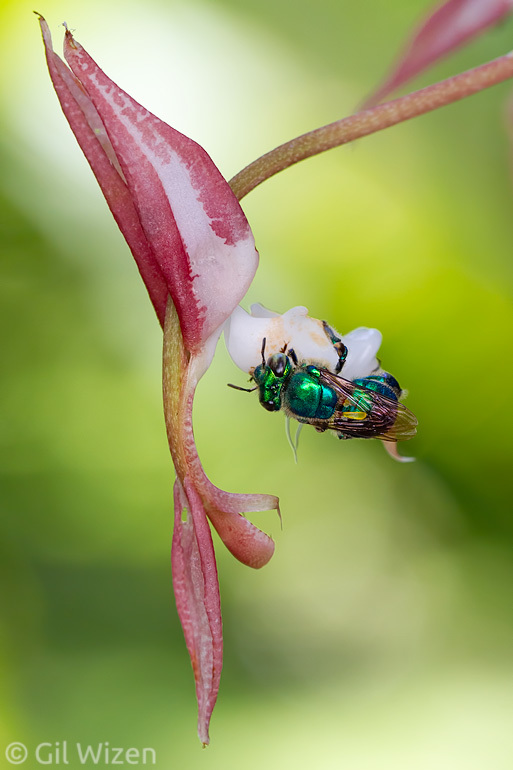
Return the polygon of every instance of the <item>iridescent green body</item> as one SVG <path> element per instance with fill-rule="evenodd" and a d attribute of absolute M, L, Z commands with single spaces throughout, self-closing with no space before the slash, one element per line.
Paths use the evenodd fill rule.
<path fill-rule="evenodd" d="M 267 364 L 256 367 L 253 377 L 258 388 L 260 404 L 270 411 L 277 411 L 283 409 L 300 422 L 308 422 L 312 420 L 329 420 L 336 411 L 349 420 L 365 419 L 372 410 L 374 400 L 373 393 L 378 393 L 396 402 L 401 392 L 397 379 L 387 373 L 357 379 L 352 382 L 351 394 L 341 401 L 336 389 L 321 382 L 321 369 L 312 365 L 299 365 L 294 369 L 289 358 L 283 354 L 276 354 L 268 360 Z"/>
<path fill-rule="evenodd" d="M 317 367 L 311 365 L 304 367 L 298 367 L 283 386 L 282 396 L 283 404 L 290 413 L 299 420 L 316 418 L 321 419 L 327 419 L 333 415 L 338 399 L 336 392 L 331 388 L 319 383 L 320 371 Z"/>
<path fill-rule="evenodd" d="M 353 380 L 347 380 L 339 375 L 347 356 L 347 348 L 327 323 L 323 322 L 324 331 L 337 352 L 339 360 L 332 371 L 306 362 L 300 363 L 294 351 L 285 346 L 280 353 L 273 354 L 266 360 L 264 355 L 266 340 L 262 341 L 262 363 L 254 369 L 251 375 L 256 387 L 251 389 L 237 388 L 243 390 L 258 390 L 260 404 L 268 411 L 280 411 L 302 423 L 312 424 L 318 431 L 333 430 L 340 439 L 359 438 L 380 438 L 385 441 L 405 440 L 415 435 L 417 423 L 415 416 L 399 401 L 402 393 L 400 385 L 392 375 L 384 371 Z"/>
<path fill-rule="evenodd" d="M 354 385 L 359 386 L 353 393 L 353 402 L 347 402 L 343 407 L 343 412 L 349 416 L 349 413 L 362 414 L 366 416 L 372 407 L 372 397 L 369 392 L 378 393 L 393 401 L 398 401 L 402 391 L 398 382 L 390 373 L 384 373 L 379 375 L 373 375 L 363 378 L 358 378 L 352 381 Z"/>

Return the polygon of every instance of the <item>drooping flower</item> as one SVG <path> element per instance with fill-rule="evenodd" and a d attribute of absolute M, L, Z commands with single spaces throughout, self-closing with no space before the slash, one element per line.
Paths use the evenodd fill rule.
<path fill-rule="evenodd" d="M 53 51 L 47 22 L 40 18 L 50 76 L 63 110 L 135 258 L 164 332 L 164 405 L 169 444 L 176 471 L 174 496 L 175 520 L 172 547 L 173 582 L 177 607 L 194 671 L 199 712 L 198 733 L 202 743 L 208 743 L 208 725 L 217 696 L 222 664 L 222 633 L 218 578 L 207 516 L 231 552 L 244 563 L 255 568 L 265 565 L 274 551 L 274 542 L 240 513 L 278 509 L 278 500 L 275 496 L 231 494 L 218 489 L 206 478 L 197 454 L 192 427 L 192 406 L 196 385 L 210 363 L 224 323 L 246 292 L 259 262 L 251 230 L 236 197 L 204 149 L 155 117 L 112 82 L 66 30 L 64 50 L 69 69 Z"/>
<path fill-rule="evenodd" d="M 47 24 L 40 18 L 50 76 L 65 115 L 97 179 L 108 204 L 134 256 L 164 332 L 163 373 L 164 407 L 169 444 L 176 472 L 174 492 L 175 520 L 172 548 L 173 583 L 178 610 L 195 675 L 198 704 L 198 734 L 203 743 L 208 743 L 208 726 L 217 695 L 222 663 L 222 633 L 218 579 L 208 518 L 230 551 L 242 562 L 257 569 L 267 563 L 275 550 L 273 541 L 240 514 L 250 512 L 278 509 L 278 498 L 268 495 L 234 495 L 216 488 L 205 475 L 196 451 L 192 426 L 192 406 L 196 385 L 211 361 L 222 328 L 226 321 L 228 344 L 234 359 L 248 372 L 260 361 L 263 336 L 268 337 L 268 353 L 288 342 L 305 361 L 325 362 L 328 370 L 336 369 L 336 351 L 320 335 L 320 322 L 307 318 L 305 308 L 297 308 L 281 317 L 260 308 L 249 323 L 237 306 L 252 281 L 258 261 L 251 230 L 237 200 L 274 174 L 303 159 L 469 96 L 513 76 L 513 58 L 510 54 L 431 87 L 330 124 L 284 144 L 246 167 L 228 185 L 204 149 L 152 115 L 109 79 L 67 31 L 65 37 L 65 63 L 53 52 Z M 349 351 L 344 374 L 357 379 L 373 369 L 381 337 L 377 330 L 358 329 L 342 337 Z M 242 329 L 242 343 L 237 342 L 237 328 Z M 262 317 L 266 318 L 267 330 L 263 335 Z"/>

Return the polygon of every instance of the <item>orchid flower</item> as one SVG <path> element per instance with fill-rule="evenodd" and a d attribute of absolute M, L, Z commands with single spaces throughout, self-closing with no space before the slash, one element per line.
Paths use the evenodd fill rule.
<path fill-rule="evenodd" d="M 207 517 L 233 555 L 249 566 L 260 568 L 272 557 L 274 546 L 273 540 L 250 523 L 241 513 L 279 509 L 276 496 L 231 494 L 214 487 L 204 473 L 196 451 L 192 426 L 192 405 L 196 385 L 211 361 L 223 324 L 246 292 L 256 270 L 258 257 L 250 227 L 235 196 L 203 148 L 150 114 L 111 81 L 66 30 L 64 54 L 70 68 L 53 52 L 48 25 L 40 20 L 51 79 L 67 119 L 101 187 L 108 204 L 133 253 L 164 331 L 163 379 L 165 414 L 170 448 L 176 471 L 174 494 L 175 522 L 172 546 L 173 583 L 177 607 L 194 670 L 199 711 L 198 731 L 201 742 L 208 743 L 208 725 L 217 696 L 222 664 L 222 635 L 219 590 L 215 558 Z"/>
<path fill-rule="evenodd" d="M 210 364 L 224 325 L 230 354 L 245 372 L 257 364 L 263 335 L 267 337 L 270 352 L 283 346 L 284 337 L 306 360 L 325 361 L 328 368 L 335 366 L 333 345 L 319 335 L 320 322 L 307 317 L 306 308 L 296 308 L 281 316 L 255 307 L 251 317 L 238 307 L 256 272 L 258 257 L 251 230 L 238 201 L 262 181 L 300 160 L 470 95 L 513 76 L 513 58 L 510 54 L 424 90 L 333 123 L 282 145 L 248 166 L 228 184 L 203 148 L 155 117 L 110 80 L 66 29 L 64 45 L 66 64 L 53 51 L 49 29 L 44 19 L 40 19 L 50 77 L 65 115 L 89 163 L 115 219 L 135 259 L 164 333 L 163 360 L 164 411 L 170 450 L 175 468 L 172 568 L 176 603 L 194 673 L 198 706 L 198 734 L 204 745 L 209 742 L 209 723 L 218 692 L 222 664 L 222 630 L 218 579 L 209 521 L 235 558 L 256 569 L 268 563 L 275 548 L 272 540 L 241 514 L 279 509 L 277 496 L 258 494 L 230 494 L 216 487 L 206 477 L 196 450 L 192 425 L 192 404 L 197 383 Z M 377 329 L 356 329 L 343 338 L 349 350 L 345 376 L 364 376 L 374 369 L 381 336 Z"/>

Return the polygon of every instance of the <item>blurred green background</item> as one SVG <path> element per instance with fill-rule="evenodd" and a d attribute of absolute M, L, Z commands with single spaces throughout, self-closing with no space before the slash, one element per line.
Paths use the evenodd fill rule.
<path fill-rule="evenodd" d="M 382 361 L 409 391 L 408 405 L 420 418 L 419 437 L 400 449 L 419 458 L 413 466 L 393 464 L 378 442 L 341 442 L 305 429 L 297 467 L 285 439 L 283 417 L 263 412 L 256 399 L 226 388 L 226 382 L 245 382 L 222 346 L 200 386 L 194 419 L 200 453 L 210 479 L 225 489 L 279 494 L 284 518 L 283 532 L 272 514 L 256 514 L 255 521 L 278 541 L 270 565 L 256 573 L 236 562 L 216 539 L 225 632 L 225 666 L 208 751 L 198 745 L 193 679 L 173 601 L 170 568 L 172 467 L 165 438 L 160 396 L 160 331 L 132 260 L 62 114 L 47 75 L 37 21 L 27 0 L 1 4 L 2 98 L 0 120 L 2 251 L 2 546 L 3 595 L 1 756 L 7 743 L 75 742 L 155 749 L 159 768 L 349 768 L 353 770 L 510 769 L 513 765 L 513 561 L 511 380 L 513 203 L 506 109 L 511 83 L 299 165 L 259 187 L 243 202 L 260 250 L 261 264 L 246 304 L 257 300 L 280 312 L 300 303 L 344 332 L 362 324 L 383 331 Z M 428 3 L 424 0 L 377 2 L 256 0 L 83 2 L 47 0 L 38 9 L 49 21 L 59 51 L 64 19 L 109 75 L 154 113 L 203 144 L 226 177 L 280 142 L 352 112 L 383 76 Z M 513 47 L 513 18 L 415 81 L 416 88 L 490 59 Z"/>

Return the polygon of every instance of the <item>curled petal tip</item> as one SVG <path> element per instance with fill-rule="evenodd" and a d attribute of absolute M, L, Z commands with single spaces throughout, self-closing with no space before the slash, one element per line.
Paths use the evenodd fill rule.
<path fill-rule="evenodd" d="M 403 456 L 399 454 L 396 442 L 386 441 L 382 441 L 383 445 L 390 457 L 396 461 L 402 463 L 406 463 L 415 462 L 417 458 L 413 457 Z"/>

